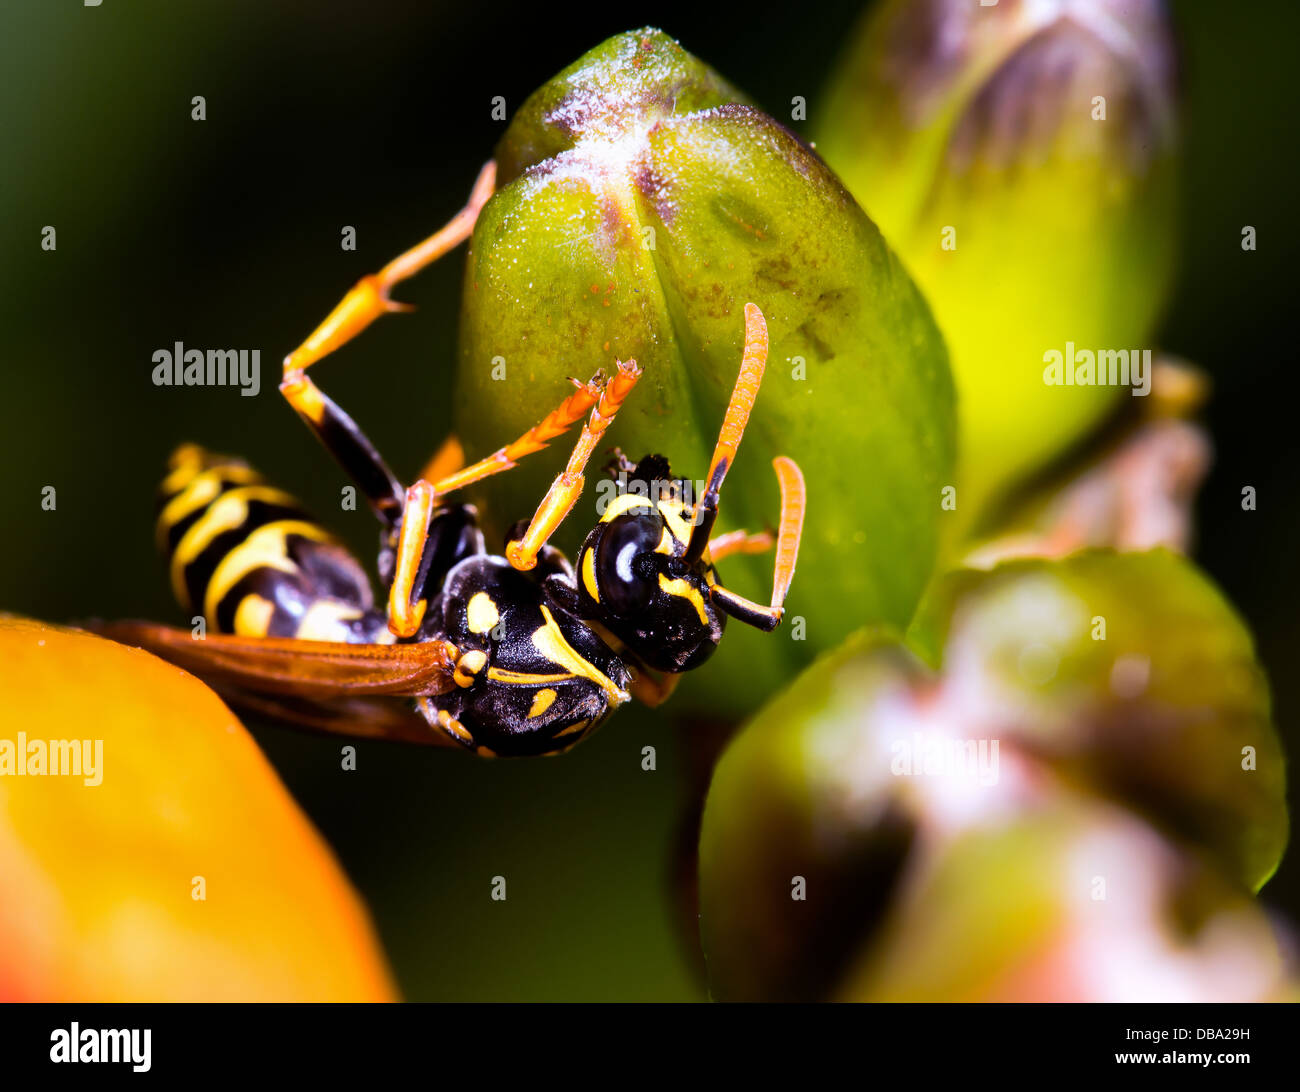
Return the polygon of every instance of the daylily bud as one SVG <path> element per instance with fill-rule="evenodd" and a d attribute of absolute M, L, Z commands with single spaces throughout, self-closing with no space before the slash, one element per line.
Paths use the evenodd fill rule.
<path fill-rule="evenodd" d="M 817 663 L 743 729 L 717 766 L 705 811 L 700 853 L 702 933 L 714 994 L 724 998 L 800 998 L 838 996 L 996 996 L 998 975 L 1018 973 L 1037 959 L 1027 925 L 1052 931 L 1056 914 L 1078 913 L 1092 874 L 1129 884 L 1144 871 L 1112 867 L 1126 851 L 1163 862 L 1147 894 L 1115 893 L 1148 916 L 1152 935 L 1130 954 L 1160 964 L 1180 855 L 1203 862 L 1218 907 L 1229 908 L 1228 893 L 1261 887 L 1276 867 L 1287 839 L 1284 760 L 1270 716 L 1268 687 L 1246 631 L 1222 597 L 1184 560 L 1164 551 L 1133 555 L 1094 550 L 1057 562 L 1016 562 L 988 572 L 954 572 L 928 599 L 903 646 L 885 633 L 866 631 Z M 1108 866 L 1088 873 L 1084 851 L 1095 845 L 1106 830 Z M 988 859 L 983 874 L 963 864 L 973 845 Z M 942 941 L 922 962 L 915 952 Z"/>
<path fill-rule="evenodd" d="M 1172 46 L 1159 0 L 1053 0 L 983 6 L 970 0 L 893 0 L 873 9 L 832 83 L 817 126 L 817 147 L 845 180 L 922 287 L 948 342 L 959 398 L 963 523 L 968 525 L 988 498 L 1084 434 L 1126 390 L 1119 385 L 1051 385 L 1044 379 L 1055 352 L 1084 368 L 1085 353 L 1151 350 L 1153 329 L 1169 285 L 1173 253 L 1175 125 Z"/>
<path fill-rule="evenodd" d="M 930 573 L 953 446 L 952 393 L 943 346 L 923 301 L 869 220 L 815 153 L 659 31 L 645 30 L 612 38 L 580 59 L 524 102 L 497 149 L 500 188 L 477 220 L 465 280 L 456 425 L 468 451 L 486 453 L 531 427 L 569 391 L 568 382 L 634 357 L 645 373 L 606 438 L 635 460 L 652 451 L 670 457 L 674 473 L 693 481 L 704 477 L 740 362 L 746 302 L 762 308 L 771 340 L 766 376 L 722 501 L 718 530 L 773 527 L 779 504 L 770 460 L 785 453 L 801 464 L 808 490 L 808 517 L 787 619 L 807 618 L 795 641 L 730 631 L 711 665 L 707 702 L 733 707 L 776 685 L 791 668 L 868 620 L 906 625 Z M 533 457 L 486 485 L 498 532 L 532 512 L 564 460 L 558 455 Z M 721 566 L 725 581 L 753 598 L 766 599 L 771 579 L 771 557 L 731 557 Z M 606 455 L 598 453 L 588 471 L 586 491 L 558 543 L 570 548 L 595 521 Z M 742 688 L 726 684 L 727 662 Z"/>

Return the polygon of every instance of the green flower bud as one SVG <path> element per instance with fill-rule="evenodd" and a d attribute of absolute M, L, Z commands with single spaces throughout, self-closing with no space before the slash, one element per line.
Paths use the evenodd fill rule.
<path fill-rule="evenodd" d="M 1115 802 L 1205 859 L 1228 887 L 1256 889 L 1274 872 L 1288 837 L 1284 760 L 1271 718 L 1268 687 L 1246 630 L 1223 598 L 1188 562 L 1163 550 L 1137 555 L 1092 550 L 1063 560 L 1014 562 L 988 572 L 954 572 L 927 599 L 904 644 L 882 631 L 865 631 L 814 665 L 745 728 L 718 764 L 704 814 L 700 858 L 702 929 L 713 989 L 720 998 L 834 996 L 863 959 L 885 960 L 902 975 L 898 954 L 875 946 L 881 929 L 910 917 L 943 919 L 943 902 L 971 907 L 972 919 L 944 925 L 953 936 L 983 937 L 980 907 L 1002 890 L 1002 923 L 1014 934 L 1037 911 L 1043 892 L 1016 877 L 1039 868 L 1038 850 L 1007 843 L 1007 873 L 984 876 L 977 891 L 963 890 L 959 878 L 938 882 L 924 899 L 911 884 L 952 849 L 951 877 L 965 876 L 957 843 L 1054 813 L 1079 794 Z M 855 993 L 910 993 L 912 986 L 882 987 L 869 975 Z M 945 950 L 934 958 L 982 959 Z"/>
<path fill-rule="evenodd" d="M 892 0 L 872 10 L 831 84 L 816 135 L 817 145 L 897 250 L 925 293 L 948 342 L 960 400 L 963 525 L 975 517 L 986 500 L 1086 432 L 1125 392 L 1117 385 L 1048 385 L 1050 354 L 1147 350 L 1169 285 L 1173 256 L 1175 137 L 1171 43 L 1158 0 L 979 5 L 968 0 Z"/>
<path fill-rule="evenodd" d="M 945 350 L 925 304 L 867 217 L 814 152 L 663 34 L 645 30 L 611 38 L 558 75 L 523 104 L 498 146 L 499 189 L 478 218 L 465 276 L 457 414 L 458 432 L 470 453 L 490 451 L 532 426 L 569 391 L 568 382 L 634 357 L 644 373 L 605 439 L 635 460 L 652 451 L 670 457 L 674 474 L 695 481 L 704 477 L 741 358 L 744 305 L 752 301 L 763 310 L 771 338 L 766 377 L 723 497 L 718 531 L 774 527 L 779 505 L 771 458 L 786 453 L 800 464 L 808 486 L 807 523 L 783 632 L 773 638 L 732 625 L 696 694 L 715 707 L 741 707 L 865 621 L 907 624 L 930 574 L 937 548 L 940 491 L 951 470 L 954 422 Z M 498 533 L 533 512 L 564 457 L 535 456 L 485 485 Z M 767 599 L 771 555 L 731 557 L 719 565 L 725 582 L 750 598 Z M 588 471 L 586 492 L 556 542 L 570 550 L 596 521 L 604 454 L 599 452 Z"/>

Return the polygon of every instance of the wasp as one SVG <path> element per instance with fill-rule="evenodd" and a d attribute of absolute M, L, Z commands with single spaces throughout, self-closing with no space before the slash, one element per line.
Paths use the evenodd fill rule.
<path fill-rule="evenodd" d="M 727 616 L 768 632 L 778 626 L 795 567 L 805 504 L 803 476 L 791 458 L 775 458 L 782 507 L 777 533 L 712 535 L 721 493 L 761 384 L 768 346 L 766 323 L 757 305 L 746 304 L 742 361 L 700 497 L 655 453 L 633 463 L 617 451 L 610 467 L 617 489 L 578 552 L 576 568 L 548 541 L 583 492 L 585 467 L 642 373 L 631 359 L 581 384 L 526 434 L 470 466 L 451 437 L 411 486 L 403 487 L 357 424 L 304 374 L 307 368 L 395 305 L 387 290 L 466 237 L 493 185 L 489 163 L 465 209 L 437 234 L 358 284 L 285 363 L 281 392 L 364 495 L 381 524 L 377 572 L 388 602 L 378 606 L 365 570 L 349 549 L 243 461 L 186 444 L 175 451 L 160 490 L 157 533 L 177 600 L 203 619 L 202 633 L 143 622 L 121 622 L 102 627 L 113 638 L 148 649 L 206 680 L 233 704 L 269 717 L 327 731 L 457 746 L 487 757 L 558 754 L 586 738 L 631 696 L 655 705 L 670 695 L 681 673 L 701 666 L 718 646 Z M 474 507 L 448 499 L 466 486 L 511 468 L 584 420 L 573 452 L 531 519 L 514 524 L 501 555 L 487 552 Z M 722 586 L 714 564 L 728 554 L 774 548 L 776 561 L 770 604 L 756 603 Z"/>

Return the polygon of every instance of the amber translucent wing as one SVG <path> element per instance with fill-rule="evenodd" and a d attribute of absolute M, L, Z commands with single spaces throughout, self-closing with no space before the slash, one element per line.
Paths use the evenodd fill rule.
<path fill-rule="evenodd" d="M 260 638 L 215 634 L 196 639 L 190 631 L 144 622 L 113 622 L 86 627 L 122 643 L 143 648 L 221 688 L 321 702 L 348 698 L 432 696 L 453 689 L 452 646 L 439 642 L 393 645 L 332 643 L 282 638 Z"/>
<path fill-rule="evenodd" d="M 387 697 L 371 698 L 344 698 L 321 702 L 290 696 L 274 696 L 259 694 L 214 682 L 213 686 L 223 699 L 240 712 L 307 729 L 360 739 L 370 739 L 454 748 L 458 746 L 446 732 L 433 730 L 423 716 L 409 703 Z"/>

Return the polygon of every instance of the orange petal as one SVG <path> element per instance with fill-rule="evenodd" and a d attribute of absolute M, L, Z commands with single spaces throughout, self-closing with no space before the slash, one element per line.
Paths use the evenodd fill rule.
<path fill-rule="evenodd" d="M 82 632 L 0 615 L 0 938 L 0 1000 L 389 1000 L 395 992 L 366 911 L 328 848 L 297 807 L 248 733 L 218 697 L 198 680 L 150 655 Z M 51 741 L 78 741 L 87 763 L 80 774 L 54 774 Z M 46 774 L 15 772 L 34 769 L 35 740 L 47 745 Z"/>

